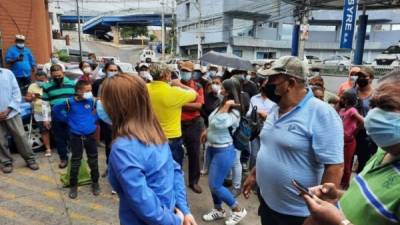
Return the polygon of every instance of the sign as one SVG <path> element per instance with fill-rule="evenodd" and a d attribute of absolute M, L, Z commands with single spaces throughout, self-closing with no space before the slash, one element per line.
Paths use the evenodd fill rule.
<path fill-rule="evenodd" d="M 341 31 L 341 35 L 340 48 L 345 49 L 352 49 L 352 45 L 353 41 L 355 27 L 356 17 L 357 8 L 358 4 L 357 5 L 357 0 L 345 0 L 344 2 L 343 15 Z"/>

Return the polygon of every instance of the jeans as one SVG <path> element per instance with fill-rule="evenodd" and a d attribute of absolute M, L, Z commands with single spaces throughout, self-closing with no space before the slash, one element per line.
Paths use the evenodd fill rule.
<path fill-rule="evenodd" d="M 242 174 L 242 173 L 241 154 L 244 153 L 240 151 L 235 149 L 236 157 L 233 165 L 232 172 L 232 182 L 233 186 L 235 189 L 239 189 L 241 188 Z"/>
<path fill-rule="evenodd" d="M 65 161 L 63 160 L 67 161 L 68 160 L 67 151 L 69 136 L 69 128 L 67 123 L 59 121 L 53 121 L 52 124 L 52 129 L 55 145 L 56 148 L 60 158 L 60 160 Z"/>
<path fill-rule="evenodd" d="M 267 205 L 259 193 L 258 195 L 260 203 L 258 214 L 261 218 L 261 224 L 264 225 L 302 225 L 306 218 L 307 217 L 300 217 L 288 215 L 285 215 L 277 212 L 273 210 L 269 207 Z"/>
<path fill-rule="evenodd" d="M 34 154 L 28 142 L 20 115 L 17 115 L 9 119 L 0 122 L 0 163 L 5 166 L 8 165 L 12 165 L 13 160 L 10 151 L 7 136 L 10 133 L 14 141 L 17 149 L 20 154 L 28 164 L 35 163 L 35 159 Z"/>
<path fill-rule="evenodd" d="M 183 141 L 184 140 L 180 137 L 181 138 L 175 138 L 169 139 L 169 146 L 171 150 L 173 158 L 178 164 L 182 167 L 184 155 L 184 151 L 182 147 Z"/>
<path fill-rule="evenodd" d="M 85 136 L 72 134 L 70 136 L 71 150 L 72 154 L 71 159 L 70 182 L 71 187 L 77 186 L 78 182 L 78 178 L 79 170 L 83 154 L 83 151 L 85 148 L 88 160 L 88 164 L 90 168 L 91 178 L 93 183 L 97 183 L 99 179 L 98 158 L 97 145 L 96 140 L 95 133 L 88 135 L 83 135 Z"/>
<path fill-rule="evenodd" d="M 100 132 L 101 140 L 105 141 L 104 142 L 105 146 L 106 162 L 108 166 L 108 164 L 109 156 L 111 151 L 112 135 L 112 129 L 110 125 L 106 123 L 101 120 L 99 120 L 100 130 Z"/>
<path fill-rule="evenodd" d="M 259 151 L 260 147 L 260 138 L 258 137 L 251 141 L 250 149 L 251 151 L 250 158 L 249 169 L 251 170 L 256 164 L 257 155 Z"/>
<path fill-rule="evenodd" d="M 225 148 L 219 148 L 209 147 L 208 152 L 210 159 L 209 171 L 208 180 L 210 190 L 212 194 L 215 209 L 221 209 L 222 205 L 222 202 L 226 203 L 229 207 L 233 208 L 237 206 L 237 202 L 233 195 L 227 188 L 223 186 L 224 179 L 232 168 L 236 157 L 235 149 L 232 145 Z"/>
<path fill-rule="evenodd" d="M 352 141 L 345 141 L 344 146 L 344 171 L 341 183 L 342 187 L 346 188 L 350 185 L 349 184 L 351 177 L 353 163 L 353 159 L 357 144 L 355 139 L 350 140 Z"/>
<path fill-rule="evenodd" d="M 198 118 L 188 122 L 182 122 L 182 126 L 183 142 L 186 148 L 188 157 L 188 176 L 189 186 L 197 184 L 200 178 L 200 138 L 203 127 L 203 119 Z"/>

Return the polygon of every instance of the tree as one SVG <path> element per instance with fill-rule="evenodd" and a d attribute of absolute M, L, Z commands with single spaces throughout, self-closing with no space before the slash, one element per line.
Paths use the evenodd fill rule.
<path fill-rule="evenodd" d="M 148 34 L 148 30 L 146 26 L 132 26 L 130 27 L 122 27 L 120 31 L 123 38 L 130 38 L 132 39 L 139 36 L 147 36 Z"/>

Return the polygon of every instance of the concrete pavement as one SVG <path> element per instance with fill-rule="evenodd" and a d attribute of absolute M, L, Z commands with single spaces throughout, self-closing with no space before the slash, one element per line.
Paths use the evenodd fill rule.
<path fill-rule="evenodd" d="M 102 191 L 100 196 L 94 197 L 91 193 L 90 186 L 83 186 L 79 187 L 79 197 L 75 200 L 68 199 L 68 189 L 62 187 L 60 180 L 60 174 L 66 171 L 58 169 L 58 157 L 56 153 L 50 158 L 45 157 L 42 153 L 38 153 L 38 161 L 40 165 L 40 170 L 36 171 L 32 171 L 26 167 L 24 162 L 19 155 L 14 155 L 14 172 L 10 174 L 0 174 L 0 225 L 87 225 L 95 224 L 104 225 L 119 224 L 118 215 L 118 197 L 115 195 L 111 195 L 111 189 L 106 179 L 102 178 L 100 180 Z M 197 220 L 198 224 L 219 225 L 223 225 L 224 221 L 222 220 L 211 223 L 206 223 L 201 220 L 201 215 L 207 212 L 212 207 L 212 202 L 211 195 L 207 186 L 207 177 L 202 177 L 200 184 L 203 189 L 203 194 L 195 194 L 188 188 L 188 197 L 192 212 Z M 260 224 L 257 214 L 258 201 L 254 196 L 249 200 L 244 200 L 242 196 L 238 198 L 239 203 L 247 209 L 249 215 L 240 225 L 258 225 Z M 105 171 L 105 162 L 104 149 L 99 149 L 100 172 Z"/>

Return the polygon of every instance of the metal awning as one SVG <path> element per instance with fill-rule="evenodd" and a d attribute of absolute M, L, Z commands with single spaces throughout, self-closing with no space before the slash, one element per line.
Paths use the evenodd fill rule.
<path fill-rule="evenodd" d="M 364 4 L 365 5 L 367 9 L 387 9 L 400 8 L 400 0 L 359 0 L 359 5 L 361 8 Z M 344 0 L 309 0 L 310 2 L 310 6 L 315 9 L 342 9 L 344 4 Z M 305 6 L 306 4 L 305 5 L 306 0 L 282 0 L 287 3 L 300 6 Z"/>

